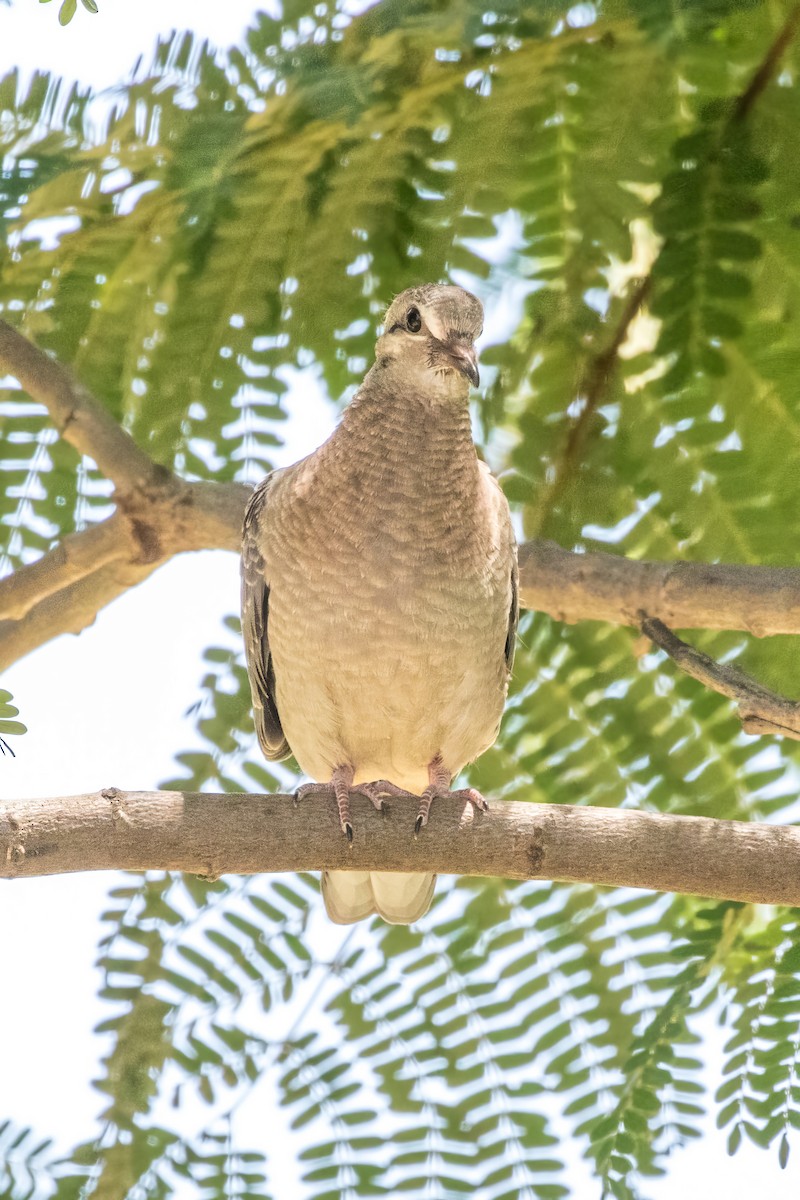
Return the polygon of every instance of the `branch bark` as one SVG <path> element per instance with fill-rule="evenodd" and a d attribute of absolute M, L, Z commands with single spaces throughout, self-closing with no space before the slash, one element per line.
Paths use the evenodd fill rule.
<path fill-rule="evenodd" d="M 758 903 L 800 905 L 800 828 L 610 809 L 497 801 L 485 815 L 442 802 L 433 806 L 429 825 L 417 839 L 412 835 L 417 801 L 393 800 L 380 815 L 364 797 L 352 797 L 355 837 L 351 846 L 341 834 L 334 805 L 307 799 L 295 807 L 290 796 L 161 792 L 123 792 L 111 787 L 100 792 L 65 798 L 11 801 L 0 804 L 0 877 L 19 878 L 78 871 L 168 869 L 206 875 L 332 869 L 418 871 L 525 879 L 544 879 L 652 889 Z"/>
<path fill-rule="evenodd" d="M 77 633 L 92 623 L 100 609 L 176 554 L 210 547 L 238 551 L 243 511 L 251 489 L 236 483 L 187 483 L 154 462 L 67 371 L 5 323 L 0 321 L 0 370 L 13 374 L 33 397 L 46 405 L 58 429 L 81 452 L 91 456 L 116 486 L 117 511 L 103 523 L 70 536 L 42 558 L 0 581 L 0 670 L 62 633 Z M 520 546 L 521 604 L 569 623 L 590 619 L 637 626 L 642 609 L 674 628 L 737 629 L 759 636 L 800 633 L 800 569 L 678 562 L 669 564 L 635 561 L 608 554 L 577 554 L 541 539 Z M 597 368 L 597 380 L 605 379 L 613 357 L 610 350 Z M 644 294 L 638 292 L 624 315 L 627 321 Z"/>
<path fill-rule="evenodd" d="M 639 562 L 604 553 L 582 554 L 569 551 L 552 542 L 533 540 L 520 546 L 520 601 L 523 608 L 531 608 L 567 623 L 593 620 L 638 627 L 642 609 L 677 629 L 742 630 L 759 637 L 781 634 L 800 634 L 800 569 L 729 564 Z M 99 610 L 178 553 L 206 548 L 238 551 L 242 517 L 249 489 L 239 484 L 194 483 L 162 506 L 155 502 L 122 531 L 97 526 L 70 537 L 68 550 L 57 549 L 0 582 L 0 671 L 61 633 L 77 633 L 92 624 Z M 93 565 L 90 552 L 93 543 L 102 550 Z M 136 539 L 136 530 L 146 531 L 145 545 Z M 105 524 L 117 521 L 117 513 Z"/>
<path fill-rule="evenodd" d="M 0 374 L 13 376 L 30 397 L 47 408 L 54 425 L 64 439 L 95 462 L 99 470 L 123 493 L 136 491 L 172 477 L 169 472 L 155 464 L 111 415 L 65 367 L 50 357 L 5 321 L 0 321 Z"/>
<path fill-rule="evenodd" d="M 111 562 L 130 557 L 132 550 L 125 527 L 117 513 L 111 517 L 78 533 L 68 535 L 50 551 L 37 560 L 0 580 L 0 611 L 7 620 L 16 622 L 48 597 L 95 573 Z"/>
<path fill-rule="evenodd" d="M 243 510 L 251 490 L 243 484 L 189 483 L 176 479 L 167 486 L 119 499 L 119 510 L 102 523 L 70 536 L 39 560 L 0 580 L 0 671 L 62 633 L 78 633 L 93 623 L 99 610 L 144 579 L 177 553 L 206 549 L 239 550 Z"/>
<path fill-rule="evenodd" d="M 742 630 L 759 637 L 800 633 L 800 568 L 683 562 L 663 563 L 631 560 L 606 553 L 579 554 L 568 551 L 553 542 L 534 540 L 520 546 L 520 603 L 568 623 L 591 619 L 638 627 L 640 610 L 659 618 L 672 628 L 687 629 Z"/>
<path fill-rule="evenodd" d="M 681 670 L 707 687 L 736 702 L 739 718 L 746 733 L 786 736 L 800 741 L 800 704 L 767 689 L 734 665 L 720 664 L 701 651 L 681 640 L 660 620 L 640 613 L 642 633 L 667 653 Z"/>

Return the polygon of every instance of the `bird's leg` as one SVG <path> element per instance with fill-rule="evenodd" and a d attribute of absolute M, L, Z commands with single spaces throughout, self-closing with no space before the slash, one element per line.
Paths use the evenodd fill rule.
<path fill-rule="evenodd" d="M 336 767 L 331 779 L 331 785 L 334 791 L 341 829 L 351 844 L 353 840 L 353 832 L 350 808 L 350 790 L 355 769 L 348 765 Z"/>
<path fill-rule="evenodd" d="M 422 794 L 415 824 L 415 835 L 427 824 L 432 801 L 437 798 L 446 798 L 462 800 L 480 811 L 488 811 L 488 803 L 477 789 L 468 788 L 451 791 L 450 786 L 452 776 L 442 762 L 441 758 L 438 754 L 428 766 L 429 784 Z"/>
<path fill-rule="evenodd" d="M 323 784 L 315 782 L 302 785 L 294 792 L 294 805 L 309 795 L 322 795 L 328 797 L 332 795 L 336 802 L 341 828 L 350 843 L 353 839 L 353 831 L 350 810 L 350 792 L 355 769 L 350 764 L 343 764 L 334 769 L 330 782 Z"/>

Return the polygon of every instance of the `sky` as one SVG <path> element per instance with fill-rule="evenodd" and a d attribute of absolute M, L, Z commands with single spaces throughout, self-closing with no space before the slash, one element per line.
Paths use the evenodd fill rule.
<path fill-rule="evenodd" d="M 239 41 L 256 9 L 270 10 L 270 4 L 255 5 L 252 0 L 208 0 L 204 4 L 194 0 L 98 0 L 99 14 L 91 15 L 80 4 L 71 22 L 62 28 L 57 20 L 61 0 L 39 3 L 34 0 L 14 0 L 11 9 L 0 7 L 0 72 L 16 65 L 28 73 L 37 70 L 50 71 L 99 89 L 111 86 L 127 76 L 140 53 L 148 57 L 159 36 L 174 30 L 190 29 L 223 47 Z"/>
<path fill-rule="evenodd" d="M 109 786 L 147 790 L 174 773 L 174 752 L 199 745 L 188 708 L 198 698 L 202 650 L 221 639 L 221 620 L 238 607 L 238 565 L 234 555 L 207 551 L 177 558 L 99 614 L 97 622 L 78 637 L 65 636 L 35 652 L 6 673 L 2 682 L 12 693 L 30 732 L 16 743 L 17 758 L 0 760 L 3 797 L 27 797 L 76 794 Z M 0 925 L 4 975 L 15 983 L 0 987 L 0 1028 L 4 1033 L 0 1076 L 0 1114 L 54 1137 L 63 1151 L 88 1136 L 100 1104 L 90 1082 L 101 1045 L 91 1031 L 105 1013 L 96 997 L 100 977 L 94 967 L 101 914 L 113 876 L 89 873 L 0 884 Z M 0 6 L 0 76 L 13 66 L 50 71 L 104 89 L 124 78 L 140 53 L 148 56 L 159 34 L 188 27 L 224 46 L 239 39 L 255 8 L 250 0 L 98 0 L 100 13 L 93 17 L 80 6 L 70 25 L 62 29 L 57 20 L 58 1 L 17 0 L 11 8 Z M 746 1147 L 733 1159 L 725 1153 L 723 1137 L 708 1118 L 704 1138 L 673 1157 L 667 1177 L 647 1188 L 651 1200 L 705 1200 L 724 1195 L 727 1200 L 748 1200 L 764 1194 L 775 1200 L 796 1200 L 798 1175 L 792 1167 L 781 1173 L 775 1152 L 765 1154 Z M 300 458 L 328 435 L 333 415 L 314 389 L 300 381 L 303 415 L 288 422 L 284 462 Z M 703 1033 L 712 1049 L 711 1084 L 718 1073 L 723 1039 L 711 1016 L 704 1018 Z M 580 1196 L 596 1194 L 583 1165 L 573 1161 L 569 1171 Z M 163 612 L 181 612 L 181 620 L 163 621 Z M 185 619 L 185 596 L 191 596 L 190 619 Z"/>

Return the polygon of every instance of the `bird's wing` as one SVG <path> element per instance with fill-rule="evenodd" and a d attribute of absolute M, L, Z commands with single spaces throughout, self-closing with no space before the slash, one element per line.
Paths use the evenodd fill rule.
<path fill-rule="evenodd" d="M 519 614 L 519 584 L 517 546 L 512 524 L 507 500 L 500 484 L 486 463 L 482 459 L 479 463 L 484 481 L 488 487 L 490 495 L 497 508 L 499 523 L 502 530 L 501 538 L 504 542 L 502 549 L 504 555 L 507 559 L 510 576 L 510 603 L 506 639 L 504 649 L 506 668 L 510 675 L 513 665 Z"/>
<path fill-rule="evenodd" d="M 511 579 L 511 603 L 510 607 L 507 634 L 505 645 L 505 660 L 507 670 L 510 676 L 512 670 L 515 652 L 516 639 L 519 616 L 519 582 L 516 544 L 514 544 L 512 550 Z"/>
<path fill-rule="evenodd" d="M 272 472 L 260 483 L 249 500 L 244 516 L 241 574 L 242 631 L 251 688 L 255 726 L 261 748 L 267 760 L 282 760 L 292 753 L 284 734 L 276 702 L 274 668 L 269 650 L 268 627 L 269 593 L 265 570 L 266 564 L 259 548 L 258 529 L 260 521 L 268 520 L 269 490 L 276 473 Z"/>

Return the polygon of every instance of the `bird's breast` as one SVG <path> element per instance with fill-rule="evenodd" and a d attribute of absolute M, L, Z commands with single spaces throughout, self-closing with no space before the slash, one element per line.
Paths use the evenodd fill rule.
<path fill-rule="evenodd" d="M 286 736 L 302 768 L 313 778 L 326 779 L 341 762 L 351 762 L 359 779 L 384 778 L 419 792 L 427 783 L 427 764 L 439 753 L 454 773 L 495 740 L 507 682 L 503 655 L 510 602 L 510 571 L 498 544 L 497 514 L 485 498 L 473 448 L 469 460 L 451 465 L 449 476 L 386 470 L 370 477 L 361 463 L 354 473 L 331 472 L 314 486 L 287 488 L 287 502 L 277 502 L 263 547 L 269 586 L 269 640 L 275 673 L 278 708 Z"/>

